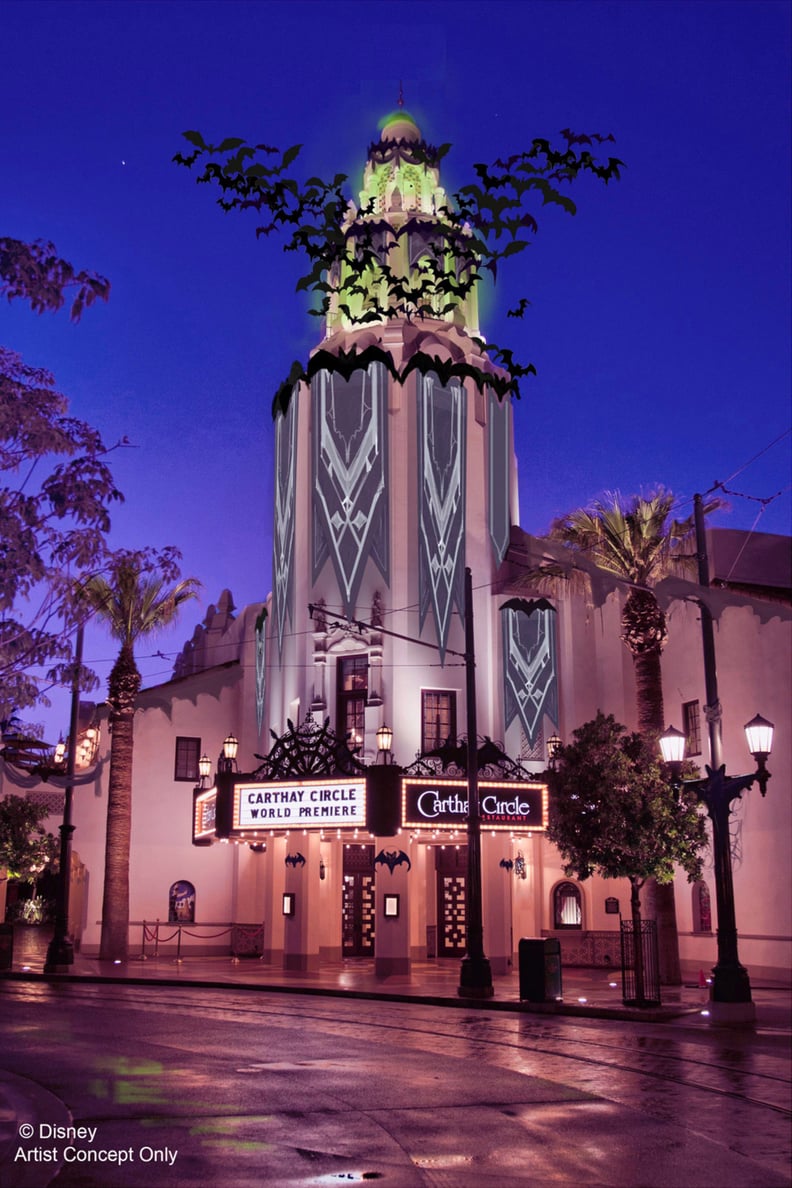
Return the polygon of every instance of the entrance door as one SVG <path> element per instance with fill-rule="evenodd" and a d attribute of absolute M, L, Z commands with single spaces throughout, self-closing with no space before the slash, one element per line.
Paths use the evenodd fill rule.
<path fill-rule="evenodd" d="M 374 845 L 352 845 L 344 848 L 342 919 L 342 951 L 344 957 L 365 957 L 374 955 L 375 903 L 374 888 Z"/>
<path fill-rule="evenodd" d="M 437 875 L 438 922 L 438 957 L 462 957 L 466 951 L 466 914 L 467 846 L 435 848 L 435 863 Z"/>

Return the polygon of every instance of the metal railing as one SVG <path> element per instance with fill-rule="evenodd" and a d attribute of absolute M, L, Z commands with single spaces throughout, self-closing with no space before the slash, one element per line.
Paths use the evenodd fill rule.
<path fill-rule="evenodd" d="M 132 922 L 141 928 L 141 948 L 138 960 L 158 959 L 161 955 L 160 947 L 169 945 L 176 938 L 176 954 L 174 960 L 179 963 L 183 961 L 182 950 L 182 936 L 203 941 L 215 940 L 228 935 L 231 961 L 236 962 L 243 956 L 263 957 L 265 923 L 251 924 L 234 922 L 228 923 L 203 923 L 162 921 L 158 919 L 154 921 Z M 199 929 L 214 929 L 214 932 L 195 931 Z"/>
<path fill-rule="evenodd" d="M 642 957 L 642 970 L 643 992 L 641 996 L 636 970 L 636 941 L 632 920 L 621 920 L 621 944 L 623 1000 L 625 1004 L 642 1007 L 660 1005 L 661 1001 L 657 931 L 656 920 L 646 920 L 641 922 L 641 931 L 639 936 L 640 950 Z"/>

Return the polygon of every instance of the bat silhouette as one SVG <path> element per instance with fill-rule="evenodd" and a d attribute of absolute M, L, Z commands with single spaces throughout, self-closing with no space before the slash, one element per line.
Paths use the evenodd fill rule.
<path fill-rule="evenodd" d="M 305 857 L 299 852 L 293 855 L 291 854 L 287 855 L 285 859 L 285 864 L 295 868 L 299 865 L 305 866 L 306 861 Z"/>
<path fill-rule="evenodd" d="M 500 860 L 499 865 L 502 868 L 506 869 L 507 871 L 511 871 L 514 865 L 513 860 L 509 858 L 505 858 Z"/>
<path fill-rule="evenodd" d="M 526 309 L 530 303 L 527 298 L 522 298 L 516 308 L 507 310 L 507 317 L 519 318 L 523 317 Z"/>
<path fill-rule="evenodd" d="M 530 616 L 535 610 L 547 610 L 555 612 L 556 608 L 545 598 L 533 599 L 511 598 L 498 609 L 503 610 L 507 609 L 516 611 L 520 611 Z"/>
<path fill-rule="evenodd" d="M 411 868 L 411 862 L 407 854 L 403 851 L 387 851 L 381 850 L 374 860 L 374 865 L 381 864 L 386 865 L 389 869 L 392 876 L 396 866 L 407 864 L 408 872 Z"/>

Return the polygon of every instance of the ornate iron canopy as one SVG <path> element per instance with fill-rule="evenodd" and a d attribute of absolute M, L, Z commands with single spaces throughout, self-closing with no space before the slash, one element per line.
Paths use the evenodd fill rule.
<path fill-rule="evenodd" d="M 279 737 L 271 730 L 274 743 L 267 756 L 255 755 L 263 762 L 252 774 L 253 780 L 266 781 L 286 780 L 316 776 L 358 776 L 365 773 L 367 769 L 349 748 L 347 741 L 330 729 L 330 719 L 326 718 L 320 727 L 309 711 L 302 724 L 296 727 L 291 720 L 287 720 L 287 731 Z"/>
<path fill-rule="evenodd" d="M 441 747 L 418 755 L 413 763 L 403 770 L 406 777 L 445 776 L 451 778 L 459 778 L 467 776 L 467 741 L 465 737 L 455 741 L 447 740 Z M 537 777 L 519 762 L 506 754 L 501 747 L 485 735 L 477 747 L 478 773 L 480 779 L 499 781 L 535 781 Z"/>

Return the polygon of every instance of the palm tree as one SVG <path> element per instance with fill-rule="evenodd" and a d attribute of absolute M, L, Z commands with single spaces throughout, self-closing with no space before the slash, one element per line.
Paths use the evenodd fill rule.
<path fill-rule="evenodd" d="M 652 588 L 665 576 L 690 576 L 696 568 L 694 515 L 681 520 L 670 519 L 676 501 L 672 493 L 661 488 L 647 496 L 634 496 L 624 501 L 618 492 L 594 502 L 590 509 L 578 509 L 552 523 L 549 537 L 587 555 L 592 564 L 624 581 L 630 587 L 621 613 L 622 639 L 632 654 L 635 676 L 638 726 L 641 731 L 656 738 L 665 729 L 661 664 L 661 654 L 668 635 L 665 615 Z M 660 979 L 667 984 L 681 984 L 681 975 L 673 883 L 655 886 L 655 905 L 658 924 Z M 703 505 L 706 514 L 722 505 L 715 498 Z"/>
<path fill-rule="evenodd" d="M 107 576 L 92 577 L 83 588 L 81 598 L 106 624 L 112 637 L 121 642 L 121 647 L 107 682 L 111 745 L 100 956 L 104 960 L 126 960 L 128 955 L 129 895 L 129 871 L 133 750 L 133 722 L 136 698 L 142 683 L 134 654 L 135 642 L 171 623 L 184 602 L 196 596 L 199 583 L 193 578 L 176 581 L 179 576 L 175 550 L 168 549 L 160 553 L 150 550 L 139 552 L 122 550 L 112 555 Z"/>
<path fill-rule="evenodd" d="M 555 521 L 551 527 L 550 537 L 576 550 L 585 552 L 593 564 L 623 580 L 630 587 L 622 612 L 622 639 L 632 654 L 635 675 L 638 724 L 641 730 L 659 735 L 665 729 L 660 658 L 668 636 L 665 617 L 652 588 L 663 578 L 671 575 L 688 576 L 695 572 L 695 523 L 692 515 L 683 520 L 668 521 L 676 501 L 672 493 L 660 489 L 647 497 L 636 496 L 624 501 L 618 492 L 608 495 L 607 502 L 596 500 L 590 508 L 577 510 Z M 720 506 L 720 500 L 711 500 L 704 506 L 707 514 Z"/>

